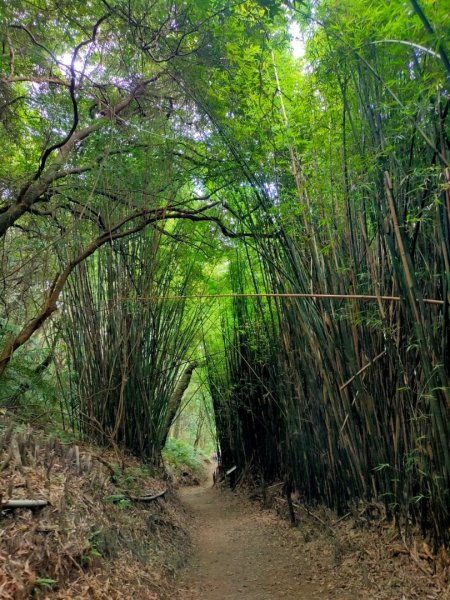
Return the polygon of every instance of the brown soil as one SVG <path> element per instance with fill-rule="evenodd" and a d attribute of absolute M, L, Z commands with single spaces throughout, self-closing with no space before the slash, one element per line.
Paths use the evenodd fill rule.
<path fill-rule="evenodd" d="M 194 558 L 179 580 L 177 600 L 274 600 L 285 598 L 304 600 L 330 599 L 337 600 L 382 600 L 449 599 L 448 591 L 433 578 L 432 571 L 427 563 L 417 564 L 408 553 L 395 555 L 384 543 L 382 538 L 373 531 L 364 531 L 354 523 L 342 522 L 332 530 L 321 526 L 311 515 L 301 514 L 298 527 L 292 527 L 272 510 L 265 510 L 228 490 L 218 490 L 210 486 L 183 489 L 179 494 L 192 513 L 194 521 Z"/>
<path fill-rule="evenodd" d="M 285 544 L 283 539 L 279 537 L 280 522 L 270 513 L 257 512 L 246 506 L 230 493 L 220 492 L 212 488 L 188 488 L 182 491 L 182 498 L 192 511 L 196 520 L 196 530 L 194 536 L 197 550 L 195 558 L 181 584 L 180 596 L 186 599 L 230 600 L 239 599 L 257 600 L 281 598 L 293 598 L 300 588 L 306 596 L 313 599 L 319 587 L 304 580 L 306 565 L 302 557 L 302 548 L 294 544 Z"/>

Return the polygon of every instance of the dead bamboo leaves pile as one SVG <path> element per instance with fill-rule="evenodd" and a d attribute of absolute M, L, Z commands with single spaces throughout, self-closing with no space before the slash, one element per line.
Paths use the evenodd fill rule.
<path fill-rule="evenodd" d="M 139 463 L 131 457 L 124 458 L 126 466 L 117 464 L 115 453 L 102 453 L 101 457 L 91 448 L 61 443 L 58 439 L 34 432 L 29 427 L 17 432 L 11 425 L 2 423 L 0 429 L 1 500 L 2 504 L 0 543 L 0 597 L 6 600 L 24 600 L 35 594 L 62 600 L 74 598 L 123 599 L 133 597 L 162 598 L 167 590 L 167 579 L 174 570 L 187 546 L 187 536 L 181 514 L 170 493 L 166 497 L 161 483 L 142 470 Z M 10 500 L 46 500 L 47 506 L 7 510 L 5 505 Z M 161 498 L 149 503 L 130 501 L 124 492 L 140 498 L 148 489 Z"/>

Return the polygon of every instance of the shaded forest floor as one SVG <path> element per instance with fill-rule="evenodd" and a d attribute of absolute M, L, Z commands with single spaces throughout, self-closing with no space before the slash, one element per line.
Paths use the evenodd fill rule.
<path fill-rule="evenodd" d="M 195 551 L 189 566 L 180 577 L 177 600 L 274 600 L 284 598 L 304 600 L 328 599 L 343 600 L 385 600 L 450 599 L 449 591 L 433 576 L 426 561 L 419 556 L 416 561 L 396 540 L 388 542 L 385 534 L 371 530 L 364 530 L 349 521 L 343 521 L 332 529 L 323 527 L 315 515 L 300 514 L 298 526 L 293 528 L 273 510 L 266 510 L 240 496 L 227 490 L 218 490 L 210 486 L 185 488 L 181 493 L 182 500 L 189 508 L 193 516 L 194 544 Z"/>
<path fill-rule="evenodd" d="M 317 509 L 312 515 L 299 505 L 299 522 L 296 528 L 290 527 L 286 513 L 286 503 L 279 493 L 273 493 L 270 510 L 247 499 L 248 493 L 212 488 L 211 479 L 203 486 L 176 488 L 172 479 L 162 472 L 157 474 L 131 456 L 120 455 L 87 445 L 64 444 L 56 438 L 27 428 L 18 430 L 0 420 L 0 503 L 27 498 L 48 500 L 49 504 L 40 510 L 2 510 L 0 525 L 0 599 L 5 600 L 47 599 L 136 600 L 275 600 L 282 598 L 305 600 L 450 600 L 442 566 L 433 575 L 433 565 L 439 566 L 438 560 L 432 561 L 429 548 L 422 542 L 406 546 L 396 532 L 382 522 L 362 523 L 351 517 L 339 521 L 329 510 Z M 132 501 L 133 497 L 156 493 L 167 490 L 163 498 L 147 503 Z"/>

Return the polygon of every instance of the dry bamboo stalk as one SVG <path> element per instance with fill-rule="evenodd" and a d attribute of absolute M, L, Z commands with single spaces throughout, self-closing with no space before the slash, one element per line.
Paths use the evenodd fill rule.
<path fill-rule="evenodd" d="M 394 228 L 395 237 L 397 241 L 402 264 L 407 284 L 408 293 L 416 322 L 421 324 L 422 320 L 415 296 L 414 291 L 414 283 L 409 264 L 407 254 L 400 229 L 398 221 L 397 213 L 392 192 L 393 188 L 389 173 L 386 170 L 384 174 L 386 194 L 388 201 L 389 207 Z"/>
<path fill-rule="evenodd" d="M 250 298 L 293 298 L 316 299 L 347 300 L 383 301 L 388 302 L 399 302 L 405 300 L 399 296 L 387 296 L 363 294 L 334 294 L 312 293 L 227 293 L 223 294 L 201 294 L 181 295 L 159 296 L 147 296 L 137 297 L 135 301 L 170 301 L 192 299 Z M 442 306 L 445 302 L 442 300 L 424 298 L 423 302 L 427 304 Z M 130 300 L 124 297 L 119 300 L 124 301 Z"/>
<path fill-rule="evenodd" d="M 386 350 L 384 350 L 376 356 L 373 360 L 368 363 L 358 371 L 349 379 L 343 384 L 339 387 L 340 391 L 344 390 L 354 379 L 364 372 L 379 359 L 384 355 L 386 354 Z"/>
<path fill-rule="evenodd" d="M 24 508 L 42 508 L 50 504 L 48 500 L 40 500 L 18 499 L 13 499 L 3 503 L 2 502 L 0 506 L 1 510 L 11 509 L 9 510 Z"/>
<path fill-rule="evenodd" d="M 122 495 L 118 496 L 112 500 L 113 503 L 117 503 L 123 500 L 130 500 L 134 502 L 151 502 L 160 498 L 164 498 L 168 490 L 164 488 L 164 490 L 157 492 L 153 494 L 148 494 L 140 496 L 135 496 L 130 494 L 126 492 Z"/>
<path fill-rule="evenodd" d="M 150 502 L 160 498 L 164 498 L 168 490 L 166 489 L 161 491 L 154 494 L 141 496 L 130 496 L 130 500 L 137 502 Z"/>

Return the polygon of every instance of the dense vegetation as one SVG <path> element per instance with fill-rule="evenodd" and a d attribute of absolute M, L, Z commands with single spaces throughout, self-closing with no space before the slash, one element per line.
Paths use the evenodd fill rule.
<path fill-rule="evenodd" d="M 282 2 L 266 0 L 169 2 L 155 1 L 19 2 L 1 8 L 0 102 L 2 139 L 0 229 L 2 256 L 2 298 L 0 366 L 2 406 L 34 420 L 52 415 L 80 436 L 129 449 L 157 463 L 174 420 L 179 422 L 183 394 L 195 372 L 198 431 L 213 405 L 222 462 L 268 482 L 281 477 L 309 502 L 323 502 L 341 512 L 352 502 L 382 501 L 401 528 L 418 525 L 438 543 L 449 541 L 450 511 L 450 327 L 450 217 L 449 52 L 450 7 L 445 0 L 400 1 L 326 0 Z M 293 56 L 291 34 L 299 27 L 304 40 L 302 57 Z"/>

